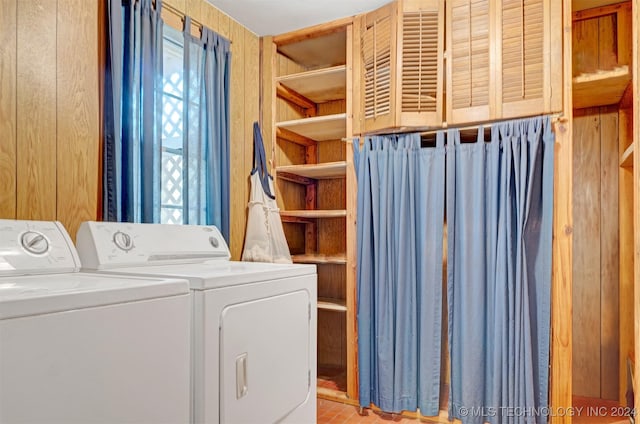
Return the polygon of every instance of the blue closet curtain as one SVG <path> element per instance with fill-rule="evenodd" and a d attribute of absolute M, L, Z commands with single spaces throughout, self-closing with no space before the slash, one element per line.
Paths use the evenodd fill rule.
<path fill-rule="evenodd" d="M 107 0 L 107 45 L 105 87 L 105 100 L 103 172 L 103 218 L 112 221 L 158 222 L 160 207 L 160 139 L 162 64 L 162 21 L 160 15 L 162 0 L 156 0 L 154 9 L 151 0 Z"/>
<path fill-rule="evenodd" d="M 449 344 L 451 362 L 450 415 L 466 423 L 547 422 L 544 409 L 548 404 L 548 385 L 553 189 L 553 166 L 554 138 L 548 116 L 492 125 L 490 142 L 485 143 L 483 129 L 479 128 L 477 143 L 461 144 L 459 131 L 450 130 L 448 134 L 447 161 L 448 286 Z"/>
<path fill-rule="evenodd" d="M 436 148 L 422 148 L 419 134 L 369 137 L 365 139 L 361 150 L 357 139 L 354 143 L 354 160 L 358 183 L 357 240 L 357 303 L 360 406 L 367 407 L 372 403 L 387 411 L 420 410 L 423 415 L 438 415 L 441 352 L 442 276 L 445 170 L 444 133 L 438 133 Z"/>
<path fill-rule="evenodd" d="M 231 54 L 229 41 L 204 26 L 201 31 L 201 38 L 191 36 L 191 20 L 186 16 L 184 28 L 184 97 L 189 100 L 183 109 L 184 124 L 183 163 L 187 165 L 183 174 L 183 198 L 185 224 L 199 224 L 216 225 L 221 231 L 226 240 L 229 240 L 230 183 L 229 168 L 230 157 L 229 102 Z"/>

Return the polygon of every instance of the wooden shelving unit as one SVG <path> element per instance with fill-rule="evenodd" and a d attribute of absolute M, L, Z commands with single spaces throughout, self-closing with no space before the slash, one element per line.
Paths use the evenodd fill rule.
<path fill-rule="evenodd" d="M 288 218 L 317 219 L 321 219 L 338 218 L 346 217 L 346 210 L 289 210 L 285 211 L 281 211 L 280 214 L 284 221 Z"/>
<path fill-rule="evenodd" d="M 346 64 L 332 67 L 320 69 L 282 76 L 276 78 L 276 82 L 301 95 L 315 103 L 322 103 L 338 99 L 344 99 L 346 95 Z"/>
<path fill-rule="evenodd" d="M 346 137 L 346 113 L 340 113 L 331 115 L 311 117 L 281 122 L 276 123 L 276 127 L 290 131 L 306 138 L 318 141 L 323 141 L 340 139 Z"/>
<path fill-rule="evenodd" d="M 635 145 L 631 144 L 626 149 L 621 156 L 620 161 L 620 167 L 626 168 L 630 168 L 633 167 L 634 146 Z"/>
<path fill-rule="evenodd" d="M 336 255 L 314 254 L 302 254 L 300 255 L 293 255 L 292 258 L 294 263 L 309 264 L 318 264 L 316 265 L 332 264 L 343 265 L 347 263 L 346 255 Z"/>
<path fill-rule="evenodd" d="M 273 37 L 273 57 L 266 57 L 263 62 L 274 64 L 267 95 L 272 96 L 272 119 L 270 123 L 275 149 L 276 197 L 294 263 L 316 264 L 318 273 L 318 396 L 344 401 L 357 399 L 357 384 L 355 302 L 355 212 L 357 191 L 351 146 L 342 139 L 352 136 L 352 18 L 346 18 L 332 23 Z"/>
<path fill-rule="evenodd" d="M 573 106 L 577 109 L 618 104 L 621 100 L 632 79 L 631 71 L 627 65 L 610 70 L 602 70 L 592 73 L 581 74 L 573 78 Z"/>
<path fill-rule="evenodd" d="M 283 178 L 287 178 L 288 173 L 298 176 L 313 179 L 323 179 L 342 178 L 346 176 L 346 161 L 340 161 L 338 162 L 331 162 L 316 164 L 293 165 L 277 167 L 276 172 L 279 177 L 284 176 Z M 289 179 L 292 181 L 297 182 L 300 180 L 294 179 Z"/>
<path fill-rule="evenodd" d="M 320 297 L 318 300 L 318 309 L 333 311 L 346 312 L 347 310 L 346 303 L 342 300 L 338 300 L 331 298 Z"/>

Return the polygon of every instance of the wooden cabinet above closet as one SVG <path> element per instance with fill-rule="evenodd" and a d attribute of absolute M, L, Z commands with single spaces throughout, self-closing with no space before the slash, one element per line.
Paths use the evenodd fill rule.
<path fill-rule="evenodd" d="M 444 70 L 443 63 L 444 41 L 444 0 L 398 0 L 372 12 L 359 16 L 354 23 L 354 51 L 357 56 L 354 60 L 354 133 L 368 133 L 391 129 L 401 129 L 407 127 L 420 127 L 441 126 L 443 117 L 443 84 Z"/>
<path fill-rule="evenodd" d="M 546 0 L 397 0 L 377 10 L 358 17 L 354 24 L 354 133 L 358 134 L 441 127 L 445 118 L 448 126 L 536 115 L 561 111 L 562 97 L 562 17 L 561 2 Z"/>
<path fill-rule="evenodd" d="M 561 2 L 540 0 L 448 0 L 447 5 L 447 107 L 447 123 L 451 125 L 528 116 L 561 111 L 562 96 L 562 45 Z"/>

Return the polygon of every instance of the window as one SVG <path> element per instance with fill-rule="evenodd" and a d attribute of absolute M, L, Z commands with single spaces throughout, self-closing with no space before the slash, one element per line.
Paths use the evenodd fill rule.
<path fill-rule="evenodd" d="M 163 73 L 162 96 L 162 129 L 161 133 L 162 147 L 161 170 L 161 212 L 160 217 L 161 223 L 184 224 L 183 209 L 184 205 L 183 186 L 183 136 L 184 128 L 183 121 L 184 99 L 183 66 L 184 54 L 182 34 L 166 24 L 163 29 Z"/>

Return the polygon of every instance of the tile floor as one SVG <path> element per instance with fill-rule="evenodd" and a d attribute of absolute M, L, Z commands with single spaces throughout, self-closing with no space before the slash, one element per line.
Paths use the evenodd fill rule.
<path fill-rule="evenodd" d="M 377 412 L 367 409 L 363 410 L 365 415 L 359 415 L 359 408 L 354 406 L 344 404 L 323 399 L 318 399 L 317 404 L 317 424 L 341 424 L 364 423 L 370 424 L 375 423 L 385 423 L 389 424 L 396 423 L 409 424 L 434 423 L 436 422 L 424 419 L 419 419 L 405 418 L 399 415 Z"/>

